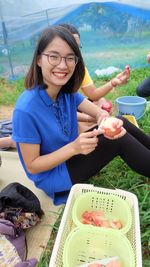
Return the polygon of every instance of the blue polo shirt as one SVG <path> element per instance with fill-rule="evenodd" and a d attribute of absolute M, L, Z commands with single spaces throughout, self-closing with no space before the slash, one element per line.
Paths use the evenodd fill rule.
<path fill-rule="evenodd" d="M 59 196 L 57 193 L 70 190 L 72 183 L 65 162 L 50 170 L 36 174 L 30 174 L 27 170 L 22 157 L 18 143 L 23 143 L 40 144 L 40 155 L 48 154 L 60 148 L 76 139 L 78 134 L 77 115 L 77 111 L 78 105 L 82 102 L 84 98 L 81 94 L 77 93 L 68 94 L 60 92 L 56 101 L 54 102 L 47 94 L 46 90 L 37 87 L 31 90 L 25 90 L 20 96 L 16 104 L 13 115 L 13 133 L 12 137 L 16 142 L 19 155 L 22 164 L 27 176 L 34 182 L 37 187 L 45 191 L 53 200 L 55 205 L 65 203 L 67 196 Z"/>

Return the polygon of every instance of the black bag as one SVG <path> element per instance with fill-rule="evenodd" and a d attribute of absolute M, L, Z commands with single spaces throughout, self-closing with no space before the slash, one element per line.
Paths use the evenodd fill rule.
<path fill-rule="evenodd" d="M 35 212 L 39 217 L 39 218 L 44 214 L 41 208 L 40 202 L 39 200 L 33 192 L 21 184 L 16 182 L 8 185 L 0 192 L 0 212 L 4 211 L 6 207 L 9 207 L 22 208 L 22 211 L 27 212 Z"/>

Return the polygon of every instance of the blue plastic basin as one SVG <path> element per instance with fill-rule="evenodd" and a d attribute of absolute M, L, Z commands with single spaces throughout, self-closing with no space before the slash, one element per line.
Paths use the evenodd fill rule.
<path fill-rule="evenodd" d="M 115 100 L 118 106 L 118 111 L 119 115 L 134 115 L 137 120 L 141 118 L 144 115 L 146 106 L 146 102 L 147 102 L 145 98 L 137 96 L 121 96 L 123 97 L 119 97 Z"/>

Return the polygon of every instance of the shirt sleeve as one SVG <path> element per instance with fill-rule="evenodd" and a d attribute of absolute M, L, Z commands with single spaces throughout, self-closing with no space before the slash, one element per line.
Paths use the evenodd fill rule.
<path fill-rule="evenodd" d="M 93 82 L 93 81 L 89 73 L 87 68 L 85 66 L 85 74 L 82 84 L 81 83 L 81 88 L 88 86 L 94 83 Z"/>
<path fill-rule="evenodd" d="M 78 107 L 85 98 L 82 94 L 78 93 L 75 94 L 76 102 L 76 106 Z"/>
<path fill-rule="evenodd" d="M 35 122 L 32 116 L 28 113 L 24 111 L 19 110 L 15 110 L 13 114 L 13 121 L 12 119 L 13 126 L 13 130 L 12 139 L 17 142 L 22 143 L 40 144 L 41 143 L 41 139 Z"/>

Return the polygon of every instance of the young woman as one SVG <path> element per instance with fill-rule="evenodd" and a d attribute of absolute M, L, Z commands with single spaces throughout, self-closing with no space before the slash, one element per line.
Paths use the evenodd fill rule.
<path fill-rule="evenodd" d="M 72 185 L 79 182 L 84 183 L 92 176 L 99 172 L 105 165 L 118 155 L 134 170 L 146 176 L 150 177 L 150 168 L 149 164 L 150 154 L 150 137 L 146 135 L 128 121 L 124 119 L 124 126 L 121 119 L 117 120 L 116 127 L 121 127 L 121 132 L 117 135 L 109 139 L 103 134 L 104 130 L 93 129 L 78 135 L 77 116 L 77 109 L 95 118 L 98 123 L 108 115 L 95 105 L 77 92 L 83 80 L 85 70 L 83 60 L 78 46 L 70 32 L 62 27 L 52 27 L 44 31 L 37 45 L 31 66 L 25 80 L 26 90 L 22 93 L 17 102 L 14 110 L 13 119 L 13 139 L 16 143 L 20 159 L 27 175 L 35 184 L 39 188 L 45 191 L 54 200 L 54 204 L 65 203 L 70 189 Z"/>

